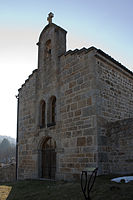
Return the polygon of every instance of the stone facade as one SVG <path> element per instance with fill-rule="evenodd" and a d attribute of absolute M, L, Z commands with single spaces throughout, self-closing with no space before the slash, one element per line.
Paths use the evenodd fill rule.
<path fill-rule="evenodd" d="M 133 117 L 133 74 L 122 65 L 100 50 L 92 46 L 88 49 L 84 48 L 80 50 L 66 51 L 66 31 L 53 23 L 49 23 L 43 30 L 40 36 L 38 44 L 38 69 L 32 73 L 19 90 L 18 131 L 18 170 L 17 168 L 18 179 L 33 178 L 45 178 L 45 171 L 47 171 L 46 163 L 49 158 L 43 157 L 43 151 L 47 152 L 48 141 L 51 139 L 55 142 L 56 146 L 54 150 L 55 154 L 55 169 L 55 179 L 71 180 L 79 177 L 81 171 L 86 167 L 99 167 L 99 174 L 110 172 L 110 167 L 108 161 L 107 142 L 109 137 L 107 135 L 107 126 L 108 122 L 114 122 L 118 120 Z"/>
<path fill-rule="evenodd" d="M 100 136 L 99 137 L 99 170 L 104 173 L 121 174 L 132 174 L 133 172 L 133 118 L 129 118 L 127 119 L 120 120 L 113 122 L 105 121 L 105 122 L 101 124 L 105 124 L 102 127 L 102 131 L 100 132 L 105 133 Z"/>
<path fill-rule="evenodd" d="M 110 173 L 119 173 L 119 171 L 124 174 L 127 173 L 128 175 L 128 173 L 132 174 L 133 172 L 133 119 L 129 118 L 131 119 L 122 120 L 114 122 L 108 124 L 107 134 L 108 138 L 108 145 L 110 149 L 110 150 L 108 154 L 108 158 Z"/>

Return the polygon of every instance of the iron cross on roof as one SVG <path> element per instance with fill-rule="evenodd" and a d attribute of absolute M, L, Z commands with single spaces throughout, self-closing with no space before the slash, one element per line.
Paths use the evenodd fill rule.
<path fill-rule="evenodd" d="M 48 15 L 47 20 L 49 23 L 50 25 L 52 23 L 52 19 L 54 16 L 54 15 L 51 11 Z"/>

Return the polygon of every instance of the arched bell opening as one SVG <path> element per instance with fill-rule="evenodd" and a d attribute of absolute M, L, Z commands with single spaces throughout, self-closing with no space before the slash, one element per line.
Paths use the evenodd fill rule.
<path fill-rule="evenodd" d="M 45 44 L 45 50 L 46 58 L 50 58 L 51 56 L 51 40 L 48 40 Z"/>

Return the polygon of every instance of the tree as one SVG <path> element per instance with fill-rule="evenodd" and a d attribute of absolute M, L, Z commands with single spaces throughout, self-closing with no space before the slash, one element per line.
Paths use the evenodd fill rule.
<path fill-rule="evenodd" d="M 10 162 L 13 156 L 15 159 L 15 148 L 16 150 L 15 145 L 14 146 L 9 143 L 11 142 L 7 141 L 9 140 L 4 138 L 1 143 L 0 146 L 0 161 L 6 163 Z"/>

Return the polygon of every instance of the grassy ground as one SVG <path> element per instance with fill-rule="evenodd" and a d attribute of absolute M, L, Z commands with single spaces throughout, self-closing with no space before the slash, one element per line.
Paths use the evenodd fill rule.
<path fill-rule="evenodd" d="M 80 183 L 76 183 L 72 182 L 73 183 L 65 182 L 60 182 L 38 181 L 32 181 L 29 180 L 25 181 L 20 181 L 12 183 L 0 184 L 0 200 L 84 200 L 84 198 L 80 187 Z M 100 176 L 96 178 L 96 181 L 91 193 L 91 196 L 92 200 L 133 200 L 133 181 L 129 183 L 115 183 L 110 181 L 111 180 L 109 179 L 113 177 L 105 176 Z"/>

